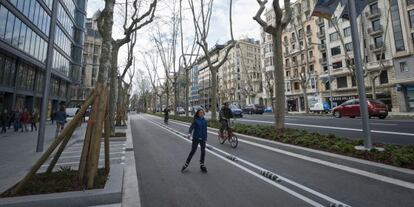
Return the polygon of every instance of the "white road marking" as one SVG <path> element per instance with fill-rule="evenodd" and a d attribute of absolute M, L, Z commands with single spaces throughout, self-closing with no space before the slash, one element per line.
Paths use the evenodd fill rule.
<path fill-rule="evenodd" d="M 362 129 L 349 128 L 341 127 L 324 126 L 320 125 L 299 124 L 294 123 L 285 123 L 285 125 L 300 126 L 304 127 L 317 128 L 331 129 L 338 130 L 351 131 L 355 131 L 362 132 Z M 395 132 L 389 131 L 375 130 L 371 130 L 372 133 L 388 134 L 406 136 L 414 136 L 414 134 L 413 133 Z M 265 123 L 272 124 L 275 122 L 269 121 L 253 120 L 243 119 L 239 119 L 239 121 L 250 122 Z"/>
<path fill-rule="evenodd" d="M 77 162 L 67 162 L 59 163 L 59 162 L 54 166 L 68 165 L 79 164 L 79 161 L 75 161 Z M 114 158 L 110 158 L 110 160 L 123 160 L 122 157 L 112 157 Z M 41 166 L 43 167 L 41 168 L 45 167 L 48 167 L 49 165 L 50 164 L 45 164 Z M 105 159 L 99 159 L 99 162 L 101 162 L 105 161 Z"/>
<path fill-rule="evenodd" d="M 395 126 L 398 124 L 394 124 L 382 123 L 369 123 L 372 125 L 378 125 L 391 126 Z"/>
<path fill-rule="evenodd" d="M 251 170 L 228 159 L 224 156 L 220 155 L 209 149 L 205 149 L 209 152 L 219 158 L 233 165 L 266 182 L 292 195 L 314 206 L 325 206 L 304 196 L 286 187 L 268 179 Z M 339 201 L 328 196 L 313 190 L 307 187 L 274 173 L 284 181 L 300 189 L 317 196 L 332 203 L 339 204 L 343 206 L 350 206 Z M 178 131 L 178 133 L 172 131 L 166 127 L 152 121 L 148 121 L 154 124 L 159 126 L 174 135 L 186 141 L 191 143 L 191 141 L 183 137 L 187 135 Z M 269 171 L 265 169 L 241 158 L 237 157 L 237 161 L 238 160 L 260 171 Z M 232 155 L 217 148 L 213 149 L 227 156 L 231 156 Z"/>
<path fill-rule="evenodd" d="M 330 167 L 351 173 L 363 176 L 384 182 L 392 184 L 411 189 L 414 189 L 414 183 L 409 182 L 377 174 L 362 170 L 343 165 L 338 164 L 326 161 L 320 159 L 314 158 L 299 154 L 279 149 L 265 145 L 245 140 L 239 138 L 238 140 L 245 143 L 258 147 L 279 153 L 283 154 L 300 159 L 315 163 Z M 211 134 L 217 135 L 217 133 L 210 130 L 207 132 Z M 413 174 L 411 170 L 407 171 L 412 173 L 409 174 Z M 183 125 L 180 122 L 176 124 Z"/>

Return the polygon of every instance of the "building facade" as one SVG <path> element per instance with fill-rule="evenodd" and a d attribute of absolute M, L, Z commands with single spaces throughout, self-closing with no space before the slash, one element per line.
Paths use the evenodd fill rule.
<path fill-rule="evenodd" d="M 52 58 L 51 70 L 49 111 L 57 108 L 59 103 L 68 101 L 73 85 L 79 83 L 82 57 L 86 0 L 0 0 L 0 53 L 0 107 L 10 110 L 27 108 L 31 110 L 35 108 L 40 109 L 41 101 L 43 95 L 48 59 Z M 56 37 L 52 40 L 50 36 Z"/>
<path fill-rule="evenodd" d="M 392 25 L 390 34 L 393 38 L 393 47 L 391 48 L 393 53 L 393 64 L 395 68 L 395 88 L 393 89 L 395 92 L 395 96 L 393 104 L 395 111 L 404 112 L 414 112 L 414 0 L 391 0 L 391 11 Z"/>
<path fill-rule="evenodd" d="M 83 60 L 80 85 L 78 87 L 75 91 L 72 97 L 71 103 L 80 103 L 84 101 L 91 93 L 94 88 L 97 81 L 99 69 L 99 61 L 101 53 L 102 42 L 102 38 L 98 30 L 97 24 L 98 12 L 93 17 L 86 20 L 85 28 L 86 28 L 84 44 L 83 55 Z"/>
<path fill-rule="evenodd" d="M 310 17 L 311 8 L 314 4 L 314 0 L 301 0 L 292 4 L 292 20 L 282 33 L 284 70 L 285 77 L 285 84 L 286 106 L 287 110 L 292 111 L 305 111 L 305 98 L 310 100 L 321 96 L 321 85 L 319 79 L 319 75 L 322 70 L 322 66 L 318 60 L 321 58 L 320 49 L 324 49 L 319 41 L 318 28 L 314 17 Z M 273 48 L 272 36 L 266 33 L 262 29 L 262 45 L 261 49 L 263 70 L 262 70 L 264 87 L 265 91 L 265 106 L 271 106 L 272 102 L 270 92 L 273 87 L 273 77 L 274 67 L 272 46 Z M 265 14 L 266 21 L 271 25 L 274 20 L 274 14 L 273 10 L 267 10 Z"/>
<path fill-rule="evenodd" d="M 219 84 L 218 91 L 220 103 L 227 102 L 232 102 L 240 106 L 244 106 L 248 104 L 263 104 L 263 98 L 262 96 L 263 90 L 260 55 L 260 45 L 259 41 L 247 38 L 236 41 L 235 47 L 230 50 L 227 61 L 223 65 L 218 72 L 218 82 Z M 228 46 L 226 46 L 220 54 L 220 60 L 223 59 L 226 50 Z"/>

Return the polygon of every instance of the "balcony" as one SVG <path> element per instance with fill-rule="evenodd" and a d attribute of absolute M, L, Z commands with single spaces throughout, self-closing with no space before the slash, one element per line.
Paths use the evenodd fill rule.
<path fill-rule="evenodd" d="M 378 7 L 377 9 L 373 9 L 369 11 L 365 12 L 365 16 L 369 19 L 373 19 L 381 16 L 381 11 Z"/>
<path fill-rule="evenodd" d="M 312 32 L 313 31 L 309 30 L 307 31 L 306 32 L 306 36 L 308 37 L 312 36 Z"/>
<path fill-rule="evenodd" d="M 290 41 L 292 44 L 296 42 L 296 38 L 292 38 L 291 40 L 290 38 Z"/>
<path fill-rule="evenodd" d="M 286 70 L 290 70 L 290 62 L 289 64 L 285 64 L 285 66 L 284 66 Z"/>
<path fill-rule="evenodd" d="M 384 44 L 371 44 L 370 46 L 370 50 L 375 53 L 378 53 L 382 51 L 382 50 L 384 51 L 385 51 L 385 47 L 384 50 L 383 49 Z"/>
<path fill-rule="evenodd" d="M 320 39 L 324 39 L 326 36 L 325 31 L 320 31 L 318 32 L 317 33 L 317 37 Z"/>
<path fill-rule="evenodd" d="M 382 34 L 383 32 L 383 26 L 381 25 L 377 28 L 368 28 L 368 34 L 372 36 L 376 36 Z"/>
<path fill-rule="evenodd" d="M 284 46 L 288 46 L 289 44 L 287 40 L 284 40 L 283 43 Z"/>

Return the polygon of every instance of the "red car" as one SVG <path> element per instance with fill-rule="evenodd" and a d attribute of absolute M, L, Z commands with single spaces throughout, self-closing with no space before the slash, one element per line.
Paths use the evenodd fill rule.
<path fill-rule="evenodd" d="M 353 118 L 357 116 L 360 116 L 360 107 L 359 100 L 357 99 L 353 99 L 347 101 L 340 105 L 334 108 L 333 108 L 332 112 L 333 116 L 339 118 L 343 116 L 347 116 Z M 369 117 L 377 117 L 381 119 L 385 119 L 386 118 L 388 114 L 388 110 L 386 105 L 380 101 L 376 100 L 367 100 L 368 105 Z"/>

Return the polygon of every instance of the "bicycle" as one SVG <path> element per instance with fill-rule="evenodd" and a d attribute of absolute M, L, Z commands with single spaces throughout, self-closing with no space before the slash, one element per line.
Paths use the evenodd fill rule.
<path fill-rule="evenodd" d="M 236 148 L 238 145 L 238 138 L 233 132 L 233 128 L 229 125 L 234 123 L 230 122 L 228 122 L 228 123 L 227 127 L 223 130 L 223 133 L 221 137 L 220 134 L 220 130 L 218 133 L 218 139 L 220 144 L 224 144 L 227 139 L 232 148 Z"/>

